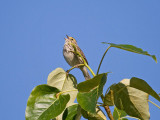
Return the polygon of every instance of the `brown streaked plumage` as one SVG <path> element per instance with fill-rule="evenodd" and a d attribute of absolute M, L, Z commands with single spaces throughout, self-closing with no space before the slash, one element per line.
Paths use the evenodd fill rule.
<path fill-rule="evenodd" d="M 74 51 L 74 49 L 71 44 L 71 43 L 75 45 L 78 52 L 80 53 L 87 63 L 88 65 L 88 62 L 83 52 L 79 47 L 76 40 L 72 37 L 69 37 L 68 34 L 66 39 L 65 37 L 65 43 L 63 49 L 63 55 L 68 64 L 73 67 L 74 66 L 78 64 L 83 64 L 83 59 L 82 61 L 81 57 L 78 56 L 71 51 Z M 79 68 L 81 69 L 81 70 L 86 80 L 90 79 L 91 78 L 86 67 L 84 66 Z"/>

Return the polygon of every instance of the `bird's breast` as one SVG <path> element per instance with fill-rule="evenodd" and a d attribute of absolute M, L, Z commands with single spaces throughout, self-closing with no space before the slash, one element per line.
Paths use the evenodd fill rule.
<path fill-rule="evenodd" d="M 74 50 L 72 47 L 65 45 L 64 46 L 63 51 L 63 55 L 65 59 L 70 66 L 73 66 L 79 64 L 78 59 L 74 53 L 71 51 L 75 51 Z"/>

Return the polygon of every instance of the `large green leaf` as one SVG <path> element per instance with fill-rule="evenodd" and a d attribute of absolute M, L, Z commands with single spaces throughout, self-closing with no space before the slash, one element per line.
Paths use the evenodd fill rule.
<path fill-rule="evenodd" d="M 30 95 L 27 103 L 26 114 L 25 113 L 26 120 L 49 120 L 56 117 L 57 116 L 62 113 L 62 112 L 65 108 L 70 98 L 69 94 L 65 95 L 61 94 L 58 96 L 56 95 L 60 92 L 57 88 L 46 85 L 40 85 L 36 87 L 32 90 L 32 91 Z"/>
<path fill-rule="evenodd" d="M 140 54 L 145 55 L 152 57 L 155 61 L 157 64 L 157 60 L 155 55 L 151 55 L 146 51 L 144 51 L 140 48 L 138 48 L 132 45 L 123 44 L 119 44 L 109 43 L 103 42 L 101 43 L 108 44 L 112 47 L 118 48 L 121 49 L 132 52 Z"/>
<path fill-rule="evenodd" d="M 70 96 L 70 98 L 69 102 L 68 102 L 66 107 L 68 107 L 74 104 L 74 102 L 76 98 L 78 92 L 77 87 L 77 81 L 75 77 L 73 75 L 69 74 L 67 75 L 69 76 L 67 76 L 65 71 L 61 68 L 58 68 L 54 70 L 49 74 L 47 82 L 47 84 L 53 87 L 55 87 L 64 92 L 66 93 L 64 94 L 69 94 Z M 57 120 L 61 120 L 62 118 L 63 112 L 58 116 L 56 118 Z"/>
<path fill-rule="evenodd" d="M 68 104 L 66 105 L 68 106 L 72 105 L 74 102 L 78 92 L 77 87 L 77 81 L 75 77 L 73 75 L 69 74 L 67 75 L 69 76 L 67 76 L 65 71 L 61 68 L 58 68 L 54 70 L 49 74 L 47 82 L 47 84 L 53 87 L 55 87 L 59 89 L 61 91 L 65 92 L 66 94 L 70 94 L 70 100 Z"/>
<path fill-rule="evenodd" d="M 83 117 L 89 120 L 107 120 L 107 119 L 105 115 L 101 109 L 99 108 L 101 107 L 96 107 L 96 113 L 92 114 L 94 113 L 90 113 L 86 111 L 83 109 L 81 110 Z"/>
<path fill-rule="evenodd" d="M 159 97 L 158 93 L 155 92 L 148 84 L 148 83 L 141 79 L 134 77 L 132 77 L 130 81 L 130 87 L 133 87 L 140 90 L 149 94 L 155 98 L 159 101 L 160 101 L 160 95 Z"/>
<path fill-rule="evenodd" d="M 123 118 L 121 117 L 124 117 L 127 115 L 125 111 L 121 110 L 119 110 L 119 109 L 115 107 L 114 110 L 113 114 L 114 120 L 124 120 L 129 120 L 127 118 Z M 119 119 L 121 118 L 122 119 Z"/>
<path fill-rule="evenodd" d="M 150 116 L 148 102 L 148 96 L 150 96 L 146 93 L 142 91 L 129 86 L 130 85 L 130 81 L 129 79 L 125 79 L 120 82 L 120 83 L 112 85 L 110 88 L 112 91 L 113 89 L 114 97 L 114 102 L 117 108 L 121 110 L 124 110 L 127 114 L 131 116 L 136 117 L 143 120 L 149 120 Z"/>
<path fill-rule="evenodd" d="M 77 104 L 73 104 L 75 105 L 70 106 L 67 108 L 66 109 L 64 112 L 63 116 L 63 120 L 80 120 L 81 116 L 81 109 L 79 105 Z"/>
<path fill-rule="evenodd" d="M 103 91 L 103 87 L 106 82 L 107 76 L 106 78 L 106 74 L 102 73 L 104 74 L 100 74 L 89 80 L 79 83 L 77 87 L 78 87 L 79 92 L 77 96 L 77 100 L 81 107 L 85 110 L 92 113 L 96 113 L 96 106 L 98 98 L 100 97 Z"/>

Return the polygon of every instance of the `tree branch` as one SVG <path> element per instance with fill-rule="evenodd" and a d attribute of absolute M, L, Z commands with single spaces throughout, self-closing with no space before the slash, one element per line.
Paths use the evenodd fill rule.
<path fill-rule="evenodd" d="M 106 111 L 108 116 L 110 120 L 114 120 L 113 116 L 112 115 L 111 111 L 108 105 L 106 106 L 104 106 L 105 111 Z"/>

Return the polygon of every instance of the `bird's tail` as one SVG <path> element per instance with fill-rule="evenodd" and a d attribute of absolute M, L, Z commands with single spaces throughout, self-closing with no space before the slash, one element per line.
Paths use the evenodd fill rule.
<path fill-rule="evenodd" d="M 84 66 L 80 68 L 85 78 L 85 80 L 87 80 L 91 79 L 91 78 L 89 74 L 86 66 Z"/>

